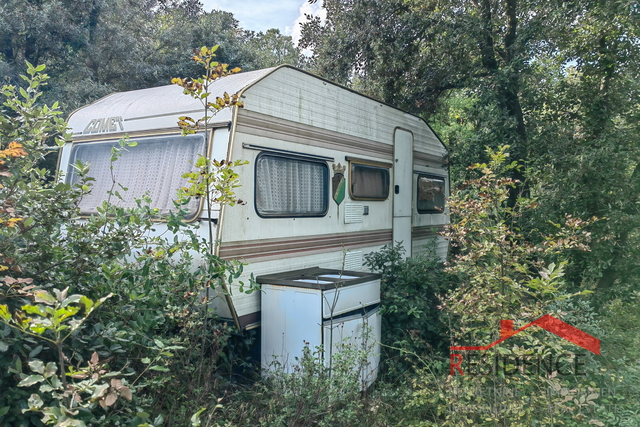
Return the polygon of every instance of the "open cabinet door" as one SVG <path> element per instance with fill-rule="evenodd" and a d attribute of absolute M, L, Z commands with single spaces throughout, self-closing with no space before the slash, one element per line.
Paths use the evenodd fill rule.
<path fill-rule="evenodd" d="M 411 230 L 412 208 L 412 188 L 413 156 L 413 136 L 411 132 L 401 129 L 396 129 L 394 134 L 393 201 L 393 238 L 394 242 L 402 242 L 405 252 L 406 257 L 411 257 Z"/>

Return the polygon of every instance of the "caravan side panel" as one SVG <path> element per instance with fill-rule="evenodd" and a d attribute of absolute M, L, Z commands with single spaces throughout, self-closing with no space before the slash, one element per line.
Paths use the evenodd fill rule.
<path fill-rule="evenodd" d="M 243 92 L 244 107 L 238 111 L 232 136 L 231 160 L 248 160 L 249 164 L 238 168 L 242 183 L 236 194 L 247 203 L 243 206 L 225 207 L 221 218 L 219 255 L 225 258 L 244 259 L 248 264 L 245 270 L 256 275 L 273 273 L 317 266 L 336 269 L 363 270 L 363 256 L 393 242 L 393 224 L 394 170 L 399 167 L 410 172 L 414 166 L 409 158 L 394 162 L 394 132 L 399 126 L 417 136 L 414 148 L 424 155 L 416 160 L 422 163 L 427 156 L 434 166 L 444 151 L 438 139 L 421 119 L 295 69 L 285 67 L 276 70 Z M 256 205 L 257 189 L 261 185 L 262 169 L 268 156 L 305 162 L 304 158 L 323 166 L 329 175 L 326 197 L 328 201 L 326 212 L 309 217 L 297 215 L 265 216 Z M 351 194 L 352 170 L 359 161 L 363 167 L 379 168 L 382 181 L 387 175 L 388 195 L 384 198 L 359 198 Z M 259 294 L 241 295 L 235 287 L 233 301 L 241 326 L 246 327 L 259 321 Z M 338 205 L 333 199 L 331 183 L 341 167 L 346 167 L 343 172 L 347 187 L 344 200 Z M 407 206 L 408 223 L 414 218 L 412 206 Z M 287 185 L 292 179 L 281 178 L 276 185 Z M 413 181 L 406 186 L 413 193 Z"/>

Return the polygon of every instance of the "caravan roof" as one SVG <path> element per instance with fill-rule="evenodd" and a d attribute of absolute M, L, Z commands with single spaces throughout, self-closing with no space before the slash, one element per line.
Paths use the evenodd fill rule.
<path fill-rule="evenodd" d="M 201 118 L 203 107 L 200 101 L 184 94 L 182 88 L 176 85 L 158 87 L 111 94 L 85 107 L 80 108 L 70 115 L 68 122 L 74 136 L 94 134 L 110 131 L 109 127 L 115 127 L 118 131 L 134 132 L 140 130 L 175 128 L 178 117 L 188 114 L 193 114 L 195 119 Z M 234 74 L 218 80 L 211 85 L 211 92 L 213 96 L 221 95 L 225 92 L 232 94 L 240 91 L 270 73 L 274 68 L 258 70 Z M 231 109 L 224 109 L 213 119 L 213 123 L 228 123 L 231 119 Z"/>

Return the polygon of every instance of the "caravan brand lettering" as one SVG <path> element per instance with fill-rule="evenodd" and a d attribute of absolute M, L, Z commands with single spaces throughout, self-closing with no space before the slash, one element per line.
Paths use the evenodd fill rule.
<path fill-rule="evenodd" d="M 112 117 L 93 119 L 89 123 L 84 129 L 82 133 L 87 134 L 107 132 L 112 132 L 117 131 L 119 126 L 120 131 L 124 131 L 123 121 L 122 116 L 116 116 Z"/>

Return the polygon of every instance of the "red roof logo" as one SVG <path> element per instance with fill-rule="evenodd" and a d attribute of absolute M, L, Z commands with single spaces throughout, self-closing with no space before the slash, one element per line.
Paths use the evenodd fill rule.
<path fill-rule="evenodd" d="M 513 330 L 513 320 L 501 320 L 500 338 L 487 346 L 453 346 L 449 349 L 458 351 L 471 350 L 487 350 L 532 326 L 538 326 L 595 354 L 600 355 L 600 340 L 572 326 L 553 316 L 547 314 L 532 322 L 516 330 Z"/>

